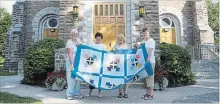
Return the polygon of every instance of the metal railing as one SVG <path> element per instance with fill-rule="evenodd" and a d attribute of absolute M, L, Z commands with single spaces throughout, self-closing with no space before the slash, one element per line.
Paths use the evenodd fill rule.
<path fill-rule="evenodd" d="M 198 76 L 217 76 L 219 72 L 219 47 L 217 45 L 213 45 L 208 44 L 204 45 L 190 46 L 186 46 L 187 51 L 188 50 L 192 57 L 192 72 L 196 73 Z"/>

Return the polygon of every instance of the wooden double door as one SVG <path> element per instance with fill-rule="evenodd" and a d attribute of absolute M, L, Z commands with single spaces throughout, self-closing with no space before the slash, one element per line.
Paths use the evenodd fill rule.
<path fill-rule="evenodd" d="M 125 13 L 124 6 L 126 6 L 122 3 L 98 3 L 94 5 L 94 13 L 93 11 L 94 18 L 93 37 L 93 41 L 95 41 L 95 35 L 97 32 L 101 32 L 103 34 L 103 38 L 102 43 L 104 44 L 105 48 L 105 50 L 109 51 L 113 49 L 115 45 L 117 40 L 117 36 L 118 34 L 122 34 L 125 35 L 125 22 L 124 24 L 125 19 L 124 17 Z"/>
<path fill-rule="evenodd" d="M 167 43 L 172 44 L 176 44 L 176 39 L 175 28 L 160 28 L 160 43 L 164 42 Z"/>

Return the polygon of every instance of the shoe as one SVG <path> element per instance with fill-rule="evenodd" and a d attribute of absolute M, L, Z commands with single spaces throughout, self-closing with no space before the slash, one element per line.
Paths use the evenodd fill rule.
<path fill-rule="evenodd" d="M 70 96 L 67 96 L 66 98 L 67 100 L 71 100 L 74 99 Z"/>
<path fill-rule="evenodd" d="M 124 98 L 128 98 L 128 94 L 124 94 Z"/>
<path fill-rule="evenodd" d="M 102 95 L 100 94 L 99 93 L 98 98 L 102 98 Z"/>
<path fill-rule="evenodd" d="M 75 98 L 83 99 L 84 97 L 84 96 L 80 94 L 81 95 L 75 95 Z"/>
<path fill-rule="evenodd" d="M 146 94 L 141 97 L 141 98 L 145 100 L 151 100 L 155 98 L 153 97 L 155 96 Z"/>
<path fill-rule="evenodd" d="M 89 94 L 85 96 L 91 97 L 92 95 L 93 94 Z"/>
<path fill-rule="evenodd" d="M 119 93 L 118 98 L 122 98 L 123 96 L 123 94 L 121 93 Z"/>

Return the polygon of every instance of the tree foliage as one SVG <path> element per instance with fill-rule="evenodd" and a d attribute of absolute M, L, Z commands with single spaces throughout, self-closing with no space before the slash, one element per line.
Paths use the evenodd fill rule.
<path fill-rule="evenodd" d="M 212 29 L 214 32 L 215 39 L 215 43 L 218 43 L 219 45 L 219 1 L 217 2 L 213 2 L 210 0 L 206 0 L 206 4 L 208 9 L 208 18 L 209 24 Z"/>
<path fill-rule="evenodd" d="M 6 34 L 11 25 L 12 21 L 11 23 L 11 15 L 7 12 L 5 8 L 0 8 L 0 57 L 4 57 L 5 51 L 6 38 Z"/>

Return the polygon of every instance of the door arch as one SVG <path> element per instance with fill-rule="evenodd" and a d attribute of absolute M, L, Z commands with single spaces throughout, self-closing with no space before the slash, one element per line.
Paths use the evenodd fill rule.
<path fill-rule="evenodd" d="M 163 42 L 172 44 L 181 45 L 181 28 L 180 23 L 178 19 L 178 18 L 171 14 L 167 13 L 168 14 L 164 14 L 160 15 L 159 23 L 160 25 L 160 42 Z"/>

